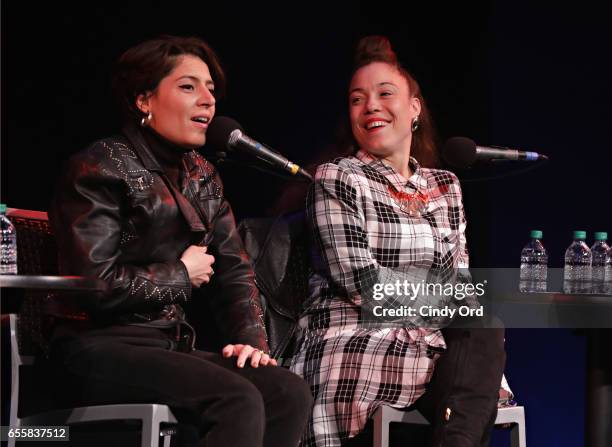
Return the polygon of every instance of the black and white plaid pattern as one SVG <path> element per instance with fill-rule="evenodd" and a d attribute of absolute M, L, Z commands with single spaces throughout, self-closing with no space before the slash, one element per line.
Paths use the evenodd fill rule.
<path fill-rule="evenodd" d="M 431 376 L 437 354 L 445 348 L 444 340 L 439 330 L 411 327 L 369 329 L 360 324 L 362 300 L 374 283 L 388 283 L 405 279 L 408 268 L 446 270 L 468 267 L 465 234 L 466 225 L 459 182 L 455 175 L 447 171 L 421 168 L 413 158 L 410 165 L 414 174 L 407 181 L 392 168 L 361 150 L 353 157 L 339 159 L 318 168 L 313 189 L 309 197 L 308 210 L 322 258 L 321 266 L 310 280 L 311 294 L 300 322 L 300 336 L 298 350 L 290 368 L 309 383 L 315 397 L 312 418 L 303 439 L 303 446 L 337 446 L 360 431 L 379 406 L 407 407 L 422 395 Z M 408 193 L 421 192 L 429 197 L 426 209 L 418 216 L 412 216 L 402 210 L 392 194 L 393 190 Z"/>

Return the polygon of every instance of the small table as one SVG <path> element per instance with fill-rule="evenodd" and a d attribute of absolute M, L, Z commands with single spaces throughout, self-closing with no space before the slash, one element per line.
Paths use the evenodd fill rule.
<path fill-rule="evenodd" d="M 44 299 L 44 292 L 60 291 L 64 294 L 79 293 L 86 293 L 94 295 L 104 294 L 108 288 L 105 282 L 96 278 L 76 276 L 27 275 L 0 275 L 0 286 L 2 290 L 1 303 L 3 318 L 5 314 L 20 312 L 24 299 L 24 294 L 38 292 Z M 2 425 L 8 425 L 9 399 L 3 399 L 2 408 Z M 10 371 L 3 370 L 2 392 L 3 396 L 9 396 L 10 384 L 3 378 L 11 376 Z M 4 353 L 10 357 L 11 349 L 3 349 L 3 368 L 10 363 L 10 358 L 6 358 Z M 3 344 L 6 341 L 3 336 Z"/>
<path fill-rule="evenodd" d="M 106 283 L 100 279 L 80 276 L 62 276 L 40 275 L 0 275 L 0 288 L 30 289 L 81 291 L 105 292 L 107 288 Z"/>
<path fill-rule="evenodd" d="M 548 327 L 581 329 L 586 337 L 587 353 L 586 373 L 587 377 L 586 390 L 586 410 L 585 425 L 586 445 L 595 446 L 612 446 L 612 429 L 610 425 L 612 418 L 612 361 L 609 354 L 610 346 L 612 346 L 612 294 L 570 294 L 549 292 L 539 293 L 523 293 L 514 291 L 502 296 L 497 296 L 498 304 L 493 306 L 497 315 L 514 327 Z"/>
<path fill-rule="evenodd" d="M 2 289 L 2 297 L 1 301 L 2 313 L 14 313 L 19 311 L 24 295 L 27 291 L 62 291 L 62 293 L 80 293 L 87 292 L 98 295 L 106 293 L 108 287 L 106 283 L 98 278 L 77 276 L 43 275 L 0 275 L 0 289 Z"/>

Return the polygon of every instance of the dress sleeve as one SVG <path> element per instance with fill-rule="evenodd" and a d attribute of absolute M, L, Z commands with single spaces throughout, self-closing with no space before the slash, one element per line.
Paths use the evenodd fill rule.
<path fill-rule="evenodd" d="M 451 226 L 455 228 L 458 232 L 458 238 L 459 242 L 455 259 L 454 267 L 456 270 L 456 283 L 472 283 L 472 277 L 469 268 L 469 256 L 467 246 L 466 231 L 467 223 L 463 203 L 461 186 L 459 180 L 454 173 L 450 173 L 452 180 L 451 187 L 447 194 L 448 205 L 451 210 Z M 467 295 L 464 299 L 464 304 L 472 308 L 477 308 L 480 304 L 475 295 Z"/>
<path fill-rule="evenodd" d="M 469 266 L 469 256 L 467 247 L 466 232 L 467 223 L 464 210 L 461 186 L 459 181 L 455 174 L 450 173 L 452 180 L 451 188 L 448 194 L 449 205 L 453 211 L 451 218 L 452 222 L 457 228 L 459 236 L 459 243 L 456 266 L 460 269 L 467 269 Z"/>
<path fill-rule="evenodd" d="M 333 163 L 320 165 L 315 176 L 315 181 L 309 195 L 307 210 L 322 257 L 322 267 L 336 293 L 358 306 L 363 306 L 369 312 L 376 306 L 387 308 L 398 308 L 402 306 L 417 307 L 427 305 L 426 298 L 420 294 L 411 292 L 410 284 L 417 285 L 424 280 L 427 272 L 415 268 L 393 269 L 381 266 L 377 261 L 370 246 L 367 231 L 367 221 L 364 211 L 367 201 L 360 184 L 356 178 L 356 174 L 346 168 Z M 425 321 L 417 315 L 411 318 L 407 317 L 403 319 L 404 325 L 424 325 Z M 399 283 L 401 287 L 395 287 Z"/>

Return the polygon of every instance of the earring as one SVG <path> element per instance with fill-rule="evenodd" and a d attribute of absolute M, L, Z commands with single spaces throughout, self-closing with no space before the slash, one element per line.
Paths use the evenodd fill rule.
<path fill-rule="evenodd" d="M 149 124 L 152 118 L 152 112 L 148 112 L 147 116 L 142 118 L 140 123 L 142 127 L 147 127 Z"/>
<path fill-rule="evenodd" d="M 418 118 L 418 116 L 417 116 L 413 118 L 411 125 L 411 129 L 413 133 L 417 131 L 418 130 L 420 126 L 420 122 Z"/>

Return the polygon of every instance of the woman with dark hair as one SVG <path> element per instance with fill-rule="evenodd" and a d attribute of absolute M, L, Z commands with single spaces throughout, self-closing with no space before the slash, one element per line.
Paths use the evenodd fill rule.
<path fill-rule="evenodd" d="M 201 446 L 239 445 L 266 446 L 297 445 L 313 398 L 301 378 L 279 367 L 269 356 L 259 297 L 251 268 L 236 230 L 232 210 L 224 197 L 221 181 L 213 166 L 195 151 L 205 144 L 208 125 L 214 117 L 217 92 L 224 86 L 224 75 L 214 51 L 199 38 L 163 36 L 128 49 L 118 61 L 112 85 L 126 125 L 120 135 L 100 140 L 70 159 L 49 213 L 58 241 L 62 274 L 95 276 L 107 282 L 109 293 L 77 315 L 66 307 L 57 311 L 50 356 L 66 377 L 72 405 L 151 402 L 168 404 L 182 420 L 198 427 Z M 182 306 L 190 300 L 206 300 L 227 343 L 220 354 L 194 350 L 195 332 L 187 322 Z"/>
<path fill-rule="evenodd" d="M 321 257 L 310 283 L 311 294 L 300 322 L 298 349 L 291 368 L 309 383 L 315 398 L 312 417 L 302 442 L 308 446 L 340 446 L 358 434 L 381 405 L 405 408 L 415 405 L 433 424 L 433 446 L 479 446 L 487 443 L 488 433 L 495 419 L 497 398 L 505 358 L 502 329 L 473 328 L 483 324 L 477 321 L 451 323 L 450 319 L 421 316 L 390 321 L 371 319 L 374 306 L 393 308 L 397 304 L 451 307 L 459 305 L 459 298 L 452 297 L 441 306 L 421 293 L 413 303 L 397 284 L 413 284 L 420 280 L 463 279 L 461 270 L 468 267 L 465 233 L 466 224 L 459 181 L 451 172 L 431 168 L 436 160 L 432 124 L 418 83 L 398 62 L 388 40 L 378 35 L 360 40 L 349 90 L 349 117 L 355 154 L 318 166 L 307 208 Z M 469 307 L 478 306 L 475 297 L 462 301 Z"/>

